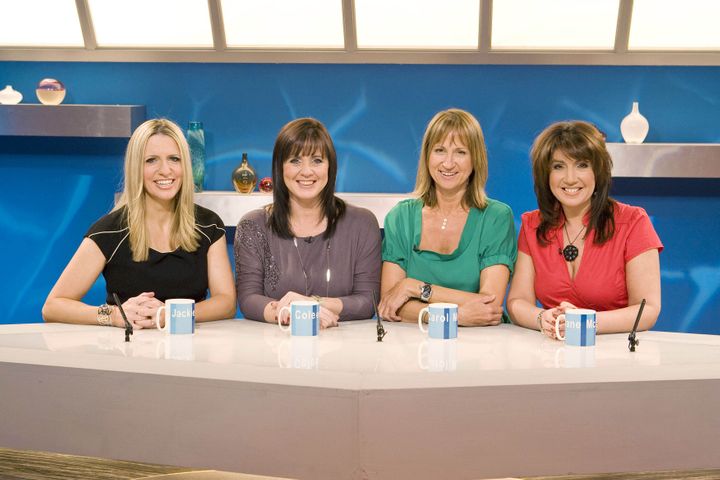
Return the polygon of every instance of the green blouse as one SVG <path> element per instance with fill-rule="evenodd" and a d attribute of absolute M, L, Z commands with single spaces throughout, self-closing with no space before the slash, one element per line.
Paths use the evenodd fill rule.
<path fill-rule="evenodd" d="M 408 277 L 444 287 L 476 293 L 479 291 L 480 272 L 487 267 L 500 264 L 507 266 L 512 274 L 517 255 L 517 240 L 512 212 L 509 206 L 499 201 L 488 199 L 488 206 L 482 210 L 471 207 L 457 249 L 449 254 L 442 254 L 432 251 L 418 249 L 421 240 L 423 203 L 419 198 L 400 201 L 385 217 L 382 257 L 384 261 L 395 263 L 403 269 Z"/>

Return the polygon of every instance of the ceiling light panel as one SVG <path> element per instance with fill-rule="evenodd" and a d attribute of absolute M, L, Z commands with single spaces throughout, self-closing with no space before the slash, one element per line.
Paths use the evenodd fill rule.
<path fill-rule="evenodd" d="M 94 27 L 96 40 L 99 47 L 136 47 L 185 48 L 203 48 L 214 47 L 207 0 L 126 0 L 120 1 L 98 0 L 88 0 L 92 20 Z"/>
<path fill-rule="evenodd" d="M 342 0 L 221 0 L 221 6 L 227 47 L 232 48 L 305 48 L 338 49 L 344 48 L 344 40 Z"/>
<path fill-rule="evenodd" d="M 614 50 L 619 0 L 494 0 L 492 8 L 492 50 Z"/>
<path fill-rule="evenodd" d="M 716 0 L 684 0 L 680 2 L 673 0 L 634 0 L 632 19 L 628 48 L 632 50 L 716 50 L 720 49 L 720 29 L 717 24 L 720 17 L 720 3 Z"/>
<path fill-rule="evenodd" d="M 479 0 L 354 0 L 358 49 L 477 49 L 479 33 Z"/>
<path fill-rule="evenodd" d="M 85 47 L 78 15 L 74 0 L 1 0 L 0 7 L 2 14 L 2 26 L 0 30 L 0 46 L 55 47 Z"/>

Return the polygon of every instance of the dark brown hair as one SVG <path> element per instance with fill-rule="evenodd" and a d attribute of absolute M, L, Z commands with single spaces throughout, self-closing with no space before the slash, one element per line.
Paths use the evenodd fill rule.
<path fill-rule="evenodd" d="M 327 184 L 320 195 L 321 208 L 327 221 L 327 228 L 324 235 L 326 239 L 333 235 L 337 222 L 345 212 L 345 205 L 343 201 L 335 196 L 335 183 L 337 172 L 337 163 L 336 152 L 331 138 L 325 126 L 319 121 L 312 118 L 300 118 L 287 123 L 280 131 L 275 142 L 272 161 L 273 203 L 268 223 L 273 232 L 282 238 L 294 238 L 289 220 L 290 210 L 289 191 L 284 181 L 283 170 L 283 165 L 289 158 L 301 155 L 311 155 L 317 152 L 322 152 L 323 157 L 327 159 L 329 164 Z"/>
<path fill-rule="evenodd" d="M 595 230 L 594 242 L 601 245 L 613 237 L 615 226 L 613 213 L 615 201 L 609 197 L 611 182 L 612 160 L 607 150 L 603 136 L 595 126 L 585 121 L 565 121 L 555 123 L 546 128 L 535 140 L 531 150 L 531 157 L 535 191 L 541 218 L 541 222 L 536 234 L 541 245 L 547 245 L 551 242 L 547 237 L 548 231 L 560 225 L 562 213 L 561 205 L 550 189 L 549 180 L 554 153 L 559 150 L 566 156 L 575 160 L 584 160 L 590 163 L 595 179 L 595 190 L 591 196 L 590 216 L 587 228 L 588 232 Z"/>

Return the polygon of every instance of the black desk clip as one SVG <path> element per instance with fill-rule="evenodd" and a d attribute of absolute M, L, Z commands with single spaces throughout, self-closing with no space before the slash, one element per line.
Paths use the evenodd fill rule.
<path fill-rule="evenodd" d="M 130 335 L 133 335 L 134 331 L 132 324 L 128 321 L 125 313 L 119 298 L 117 294 L 113 293 L 113 297 L 120 312 L 122 317 L 125 324 L 125 342 L 130 342 Z"/>
<path fill-rule="evenodd" d="M 377 334 L 377 341 L 381 343 L 383 339 L 387 332 L 382 323 L 382 319 L 378 312 L 378 306 L 374 290 L 373 292 L 373 303 L 377 320 L 376 330 Z"/>
<path fill-rule="evenodd" d="M 628 337 L 629 343 L 628 347 L 631 352 L 635 352 L 637 344 L 639 346 L 639 339 L 636 339 L 636 333 L 638 326 L 646 301 L 647 300 L 643 299 L 640 305 L 638 313 L 632 330 Z"/>

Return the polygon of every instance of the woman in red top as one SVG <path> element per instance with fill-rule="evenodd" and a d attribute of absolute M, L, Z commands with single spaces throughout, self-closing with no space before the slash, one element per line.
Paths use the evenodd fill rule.
<path fill-rule="evenodd" d="M 642 299 L 647 300 L 637 329 L 646 330 L 655 324 L 661 308 L 659 253 L 663 247 L 645 211 L 641 208 L 620 203 L 609 197 L 612 163 L 601 133 L 587 121 L 557 122 L 544 130 L 535 141 L 531 153 L 534 182 L 539 209 L 522 215 L 522 224 L 518 242 L 518 257 L 507 303 L 507 308 L 514 323 L 538 330 L 555 339 L 555 321 L 567 308 L 589 308 L 597 311 L 598 334 L 631 331 Z"/>

